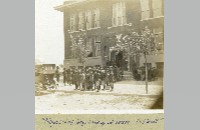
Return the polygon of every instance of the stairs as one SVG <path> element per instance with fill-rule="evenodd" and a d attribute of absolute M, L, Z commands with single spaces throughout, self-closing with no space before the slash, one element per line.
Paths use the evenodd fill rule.
<path fill-rule="evenodd" d="M 133 76 L 132 72 L 126 71 L 124 71 L 123 78 L 123 80 L 133 80 Z"/>

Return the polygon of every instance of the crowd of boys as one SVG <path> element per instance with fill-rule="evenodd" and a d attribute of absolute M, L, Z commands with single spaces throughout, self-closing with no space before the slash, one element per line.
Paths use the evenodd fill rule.
<path fill-rule="evenodd" d="M 77 69 L 77 68 L 64 69 L 62 73 L 63 77 L 63 82 L 65 86 L 66 84 L 66 83 L 70 85 L 75 85 L 75 90 L 87 91 L 91 91 L 95 90 L 98 92 L 101 90 L 105 90 L 107 87 L 111 92 L 114 88 L 114 82 L 118 80 L 120 80 L 120 75 L 119 70 L 117 67 L 113 67 L 112 66 L 104 68 L 100 67 L 90 67 Z M 60 76 L 57 70 L 56 73 L 56 78 L 59 83 L 59 78 Z"/>

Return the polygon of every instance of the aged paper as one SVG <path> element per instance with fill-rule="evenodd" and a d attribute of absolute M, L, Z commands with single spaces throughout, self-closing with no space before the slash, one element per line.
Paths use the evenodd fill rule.
<path fill-rule="evenodd" d="M 164 0 L 35 0 L 35 97 L 35 130 L 65 130 L 63 129 L 77 130 L 81 129 L 86 130 L 96 130 L 101 129 L 110 130 L 114 129 L 133 130 L 164 130 L 164 124 L 163 95 L 164 86 L 163 82 L 164 64 Z"/>

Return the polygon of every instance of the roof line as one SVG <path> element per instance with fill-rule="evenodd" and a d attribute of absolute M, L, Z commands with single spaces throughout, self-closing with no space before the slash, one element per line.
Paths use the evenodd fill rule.
<path fill-rule="evenodd" d="M 63 12 L 65 7 L 69 7 L 80 3 L 86 2 L 97 1 L 95 0 L 81 0 L 83 1 L 72 2 L 74 3 L 65 4 L 54 7 L 54 9 L 59 11 Z"/>

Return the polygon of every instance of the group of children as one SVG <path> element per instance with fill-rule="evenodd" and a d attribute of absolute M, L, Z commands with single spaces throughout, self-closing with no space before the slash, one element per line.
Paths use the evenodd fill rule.
<path fill-rule="evenodd" d="M 99 67 L 92 67 L 77 69 L 76 68 L 64 69 L 63 73 L 63 83 L 66 85 L 67 82 L 70 85 L 75 85 L 75 90 L 87 91 L 91 91 L 96 90 L 98 93 L 100 90 L 104 90 L 109 89 L 111 92 L 114 88 L 114 83 L 115 81 L 114 70 L 112 66 L 110 67 L 105 68 Z M 59 83 L 59 76 L 57 73 L 56 76 Z"/>

